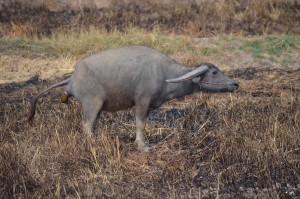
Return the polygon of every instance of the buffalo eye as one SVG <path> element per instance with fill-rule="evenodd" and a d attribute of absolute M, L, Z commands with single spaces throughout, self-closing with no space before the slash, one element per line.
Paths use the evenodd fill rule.
<path fill-rule="evenodd" d="M 217 71 L 215 70 L 211 73 L 213 74 L 217 74 Z"/>

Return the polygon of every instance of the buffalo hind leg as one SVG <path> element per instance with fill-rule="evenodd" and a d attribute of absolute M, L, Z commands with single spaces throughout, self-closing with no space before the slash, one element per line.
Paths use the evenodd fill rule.
<path fill-rule="evenodd" d="M 91 136 L 91 135 L 95 121 L 98 115 L 101 110 L 103 105 L 103 101 L 99 100 L 94 100 L 88 99 L 82 104 L 83 112 L 83 129 L 85 133 L 89 136 Z"/>
<path fill-rule="evenodd" d="M 136 104 L 136 139 L 135 141 L 138 147 L 138 150 L 142 150 L 145 151 L 149 150 L 149 146 L 146 145 L 144 132 L 145 130 L 146 120 L 149 113 L 149 104 L 147 103 L 142 103 L 140 104 Z"/>
<path fill-rule="evenodd" d="M 67 85 L 63 87 L 63 94 L 60 99 L 61 103 L 68 103 L 69 96 L 70 98 L 72 95 L 69 91 L 69 86 Z"/>

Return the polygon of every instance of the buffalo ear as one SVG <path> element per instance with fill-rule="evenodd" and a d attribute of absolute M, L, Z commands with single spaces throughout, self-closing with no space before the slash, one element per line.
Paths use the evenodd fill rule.
<path fill-rule="evenodd" d="M 198 84 L 200 82 L 201 78 L 200 77 L 196 77 L 192 79 L 192 81 L 194 84 Z"/>

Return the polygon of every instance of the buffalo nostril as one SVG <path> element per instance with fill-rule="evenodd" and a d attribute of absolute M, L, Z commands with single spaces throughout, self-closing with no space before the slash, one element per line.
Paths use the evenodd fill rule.
<path fill-rule="evenodd" d="M 233 84 L 237 89 L 239 87 L 239 83 L 238 82 L 234 82 Z"/>

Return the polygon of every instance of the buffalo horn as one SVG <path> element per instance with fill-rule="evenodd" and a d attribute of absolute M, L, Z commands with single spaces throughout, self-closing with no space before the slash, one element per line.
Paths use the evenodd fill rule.
<path fill-rule="evenodd" d="M 185 74 L 177 78 L 171 79 L 167 79 L 166 82 L 173 83 L 181 82 L 184 81 L 189 80 L 201 74 L 206 72 L 208 70 L 208 66 L 206 65 L 202 65 L 204 66 L 201 66 L 188 73 Z"/>

